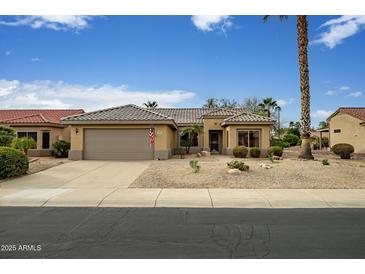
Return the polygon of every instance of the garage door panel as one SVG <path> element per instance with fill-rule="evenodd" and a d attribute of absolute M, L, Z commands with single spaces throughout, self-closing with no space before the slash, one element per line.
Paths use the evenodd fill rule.
<path fill-rule="evenodd" d="M 138 160 L 153 159 L 153 148 L 149 145 L 148 129 L 85 129 L 84 148 L 84 159 L 107 160 Z"/>

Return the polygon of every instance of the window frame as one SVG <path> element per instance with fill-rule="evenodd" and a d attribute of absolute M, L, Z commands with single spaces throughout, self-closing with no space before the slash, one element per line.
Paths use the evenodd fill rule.
<path fill-rule="evenodd" d="M 38 141 L 38 132 L 36 131 L 17 131 L 17 137 L 20 138 L 26 137 L 31 138 L 37 143 Z M 35 139 L 31 136 L 29 136 L 29 133 L 34 133 L 35 135 Z M 18 135 L 22 134 L 20 135 L 24 134 L 25 135 L 20 137 L 20 136 Z"/>
<path fill-rule="evenodd" d="M 250 132 L 256 131 L 259 132 L 259 148 L 263 147 L 262 146 L 262 129 L 260 128 L 249 128 L 245 129 L 237 129 L 236 132 L 236 144 L 238 147 L 239 143 L 239 133 L 242 132 L 247 132 L 248 134 L 248 146 L 246 147 L 251 148 L 255 146 L 250 146 Z"/>

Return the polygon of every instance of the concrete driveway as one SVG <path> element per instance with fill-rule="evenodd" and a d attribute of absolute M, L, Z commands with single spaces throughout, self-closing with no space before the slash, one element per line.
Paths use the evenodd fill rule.
<path fill-rule="evenodd" d="M 5 205 L 42 206 L 46 204 L 50 206 L 96 206 L 106 197 L 119 189 L 125 189 L 148 167 L 151 161 L 130 161 L 126 162 L 106 161 L 75 161 L 66 164 L 60 165 L 38 173 L 6 181 L 0 184 L 0 205 Z"/>

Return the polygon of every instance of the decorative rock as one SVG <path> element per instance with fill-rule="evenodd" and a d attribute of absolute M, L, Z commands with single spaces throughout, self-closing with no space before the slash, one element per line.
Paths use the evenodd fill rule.
<path fill-rule="evenodd" d="M 197 157 L 199 158 L 203 155 L 201 153 L 197 153 Z"/>
<path fill-rule="evenodd" d="M 201 155 L 207 157 L 211 156 L 211 153 L 207 151 L 203 151 L 202 150 Z"/>
<path fill-rule="evenodd" d="M 266 169 L 270 169 L 273 167 L 269 165 L 264 163 L 259 163 L 259 166 Z"/>
<path fill-rule="evenodd" d="M 228 172 L 228 174 L 236 175 L 240 175 L 241 173 L 242 172 L 238 169 L 229 169 Z"/>

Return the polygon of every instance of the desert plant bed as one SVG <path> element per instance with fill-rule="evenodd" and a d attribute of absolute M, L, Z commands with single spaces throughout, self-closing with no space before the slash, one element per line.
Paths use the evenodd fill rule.
<path fill-rule="evenodd" d="M 189 160 L 171 160 L 154 162 L 129 186 L 132 188 L 245 188 L 250 189 L 254 188 L 291 189 L 348 189 L 365 188 L 365 161 L 330 159 L 330 165 L 326 166 L 322 165 L 322 160 L 308 161 L 304 161 L 293 158 L 278 160 L 272 163 L 266 159 L 259 159 L 247 158 L 243 160 L 249 167 L 249 171 L 238 175 L 227 174 L 227 164 L 232 158 L 227 157 L 227 161 L 221 159 L 218 161 L 201 161 L 199 160 L 201 167 L 198 173 L 194 173 L 189 165 Z M 261 162 L 273 167 L 269 169 L 265 169 L 259 166 Z"/>

